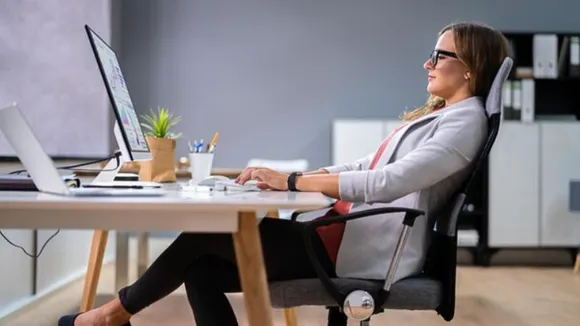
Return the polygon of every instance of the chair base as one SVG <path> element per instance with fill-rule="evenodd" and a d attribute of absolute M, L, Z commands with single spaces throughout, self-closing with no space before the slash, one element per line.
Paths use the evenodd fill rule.
<path fill-rule="evenodd" d="M 328 311 L 327 324 L 329 326 L 347 326 L 347 316 L 341 312 L 339 308 L 337 307 L 327 307 Z"/>
<path fill-rule="evenodd" d="M 327 307 L 328 311 L 327 324 L 327 326 L 347 326 L 348 320 L 347 316 L 343 313 L 342 313 L 338 307 Z M 370 326 L 370 318 L 368 319 L 360 322 L 359 326 Z"/>

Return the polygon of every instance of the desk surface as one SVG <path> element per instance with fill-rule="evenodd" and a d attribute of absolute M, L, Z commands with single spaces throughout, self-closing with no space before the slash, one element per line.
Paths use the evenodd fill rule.
<path fill-rule="evenodd" d="M 174 191 L 163 197 L 70 197 L 34 192 L 0 192 L 0 228 L 26 228 L 49 229 L 55 228 L 70 229 L 92 229 L 146 231 L 234 232 L 238 230 L 238 213 L 268 211 L 278 209 L 316 210 L 330 206 L 331 199 L 319 193 L 302 193 L 265 191 L 257 192 L 208 192 Z"/>
<path fill-rule="evenodd" d="M 239 191 L 223 192 L 205 192 L 169 190 L 167 195 L 160 197 L 70 197 L 34 192 L 6 191 L 0 192 L 0 210 L 9 209 L 45 209 L 58 208 L 102 210 L 102 211 L 123 209 L 138 210 L 148 209 L 179 210 L 254 211 L 258 210 L 285 209 L 314 210 L 326 207 L 331 203 L 331 199 L 319 193 L 295 192 L 260 191 L 243 192 Z"/>

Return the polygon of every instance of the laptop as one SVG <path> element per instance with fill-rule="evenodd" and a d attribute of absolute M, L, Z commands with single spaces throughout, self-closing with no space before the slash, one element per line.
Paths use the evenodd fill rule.
<path fill-rule="evenodd" d="M 5 108 L 0 108 L 0 128 L 40 192 L 66 196 L 163 196 L 168 192 L 164 189 L 160 188 L 150 188 L 146 187 L 139 189 L 128 188 L 116 189 L 98 187 L 96 188 L 72 188 L 67 186 L 52 160 L 44 150 L 21 111 L 17 104 L 14 104 Z"/>

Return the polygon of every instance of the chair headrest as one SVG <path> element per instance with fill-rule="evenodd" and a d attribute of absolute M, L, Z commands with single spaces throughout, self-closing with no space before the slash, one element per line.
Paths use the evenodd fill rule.
<path fill-rule="evenodd" d="M 502 94 L 503 86 L 509 75 L 513 65 L 513 61 L 510 57 L 506 57 L 504 60 L 497 73 L 492 84 L 490 91 L 487 97 L 485 106 L 488 116 L 497 113 L 501 113 L 502 101 Z"/>

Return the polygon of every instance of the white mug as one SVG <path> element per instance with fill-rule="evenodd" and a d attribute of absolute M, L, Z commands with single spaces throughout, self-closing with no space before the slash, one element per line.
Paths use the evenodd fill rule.
<path fill-rule="evenodd" d="M 190 162 L 189 171 L 191 174 L 191 179 L 192 183 L 197 184 L 207 178 L 210 177 L 213 163 L 214 153 L 200 152 L 202 153 L 189 153 L 189 160 Z"/>

